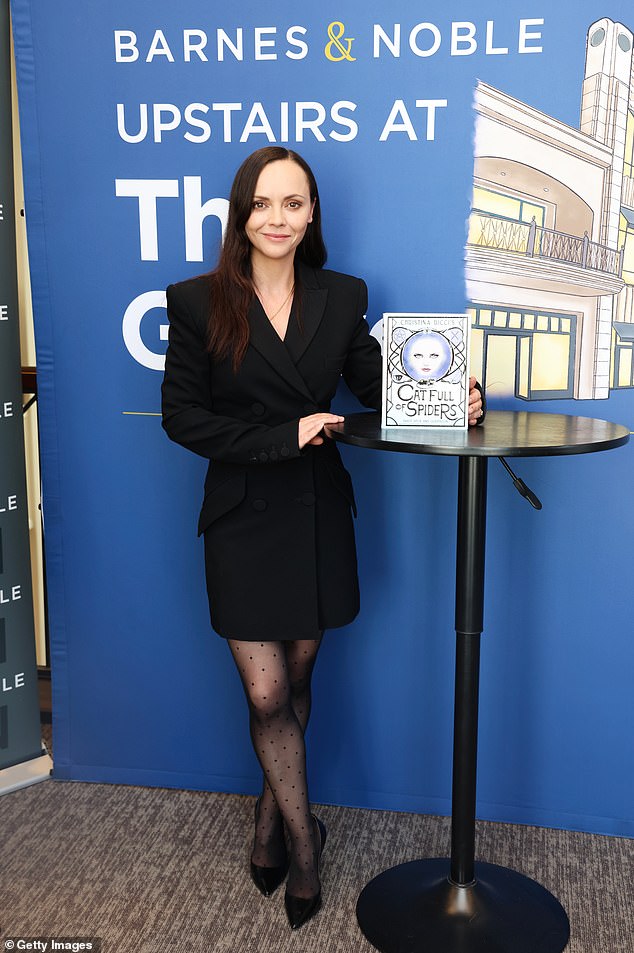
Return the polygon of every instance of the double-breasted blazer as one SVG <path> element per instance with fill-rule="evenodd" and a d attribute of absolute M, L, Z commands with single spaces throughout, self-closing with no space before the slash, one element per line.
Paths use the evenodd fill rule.
<path fill-rule="evenodd" d="M 234 371 L 231 358 L 221 360 L 211 357 L 205 346 L 210 308 L 210 283 L 207 275 L 168 287 L 169 342 L 162 390 L 163 425 L 169 437 L 209 460 L 198 530 L 204 535 L 206 575 L 212 625 L 220 636 L 251 641 L 314 638 L 320 631 L 349 623 L 359 611 L 359 595 L 352 513 L 356 511 L 351 479 L 332 440 L 298 449 L 299 418 L 329 410 L 341 376 L 364 405 L 378 409 L 381 401 L 381 354 L 365 319 L 367 292 L 364 282 L 348 275 L 296 265 L 296 298 L 284 342 L 277 334 L 256 298 L 249 311 L 250 341 L 239 370 Z"/>

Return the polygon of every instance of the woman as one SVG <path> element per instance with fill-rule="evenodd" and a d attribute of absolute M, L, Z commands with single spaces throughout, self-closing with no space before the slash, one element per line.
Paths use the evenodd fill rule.
<path fill-rule="evenodd" d="M 326 259 L 317 186 L 308 164 L 293 151 L 269 146 L 249 155 L 238 171 L 232 187 L 226 235 L 217 268 L 212 273 L 167 288 L 170 330 L 163 390 L 163 425 L 170 438 L 210 460 L 198 533 L 204 533 L 207 585 L 212 625 L 227 640 L 241 677 L 249 706 L 251 738 L 265 776 L 256 809 L 251 875 L 261 892 L 268 897 L 288 875 L 285 904 L 291 928 L 298 928 L 315 914 L 321 903 L 319 861 L 326 837 L 325 827 L 309 812 L 304 735 L 310 711 L 311 674 L 324 630 L 349 624 L 359 610 L 359 592 L 351 511 L 355 511 L 352 486 L 335 444 L 324 436 L 324 427 L 344 419 L 328 410 L 341 376 L 364 405 L 379 409 L 381 397 L 381 355 L 364 319 L 368 294 L 362 280 L 321 269 Z M 481 415 L 480 393 L 471 391 L 470 423 Z"/>

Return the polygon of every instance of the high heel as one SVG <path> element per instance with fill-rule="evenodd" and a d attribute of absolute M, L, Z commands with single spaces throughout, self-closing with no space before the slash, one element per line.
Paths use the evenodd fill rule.
<path fill-rule="evenodd" d="M 287 850 L 284 864 L 273 867 L 269 867 L 257 865 L 252 861 L 250 863 L 250 873 L 252 881 L 264 897 L 270 898 L 284 880 L 287 874 L 289 866 L 289 856 Z M 255 820 L 257 824 L 260 802 L 261 798 L 258 799 L 255 806 Z"/>
<path fill-rule="evenodd" d="M 250 872 L 253 882 L 263 896 L 267 898 L 271 897 L 286 877 L 288 870 L 288 861 L 283 865 L 276 867 L 265 867 L 257 865 L 251 861 L 250 864 Z"/>
<path fill-rule="evenodd" d="M 299 928 L 315 915 L 321 907 L 322 897 L 320 888 L 317 894 L 307 898 L 297 897 L 289 894 L 288 887 L 285 893 L 285 907 L 290 926 L 294 930 Z M 326 843 L 327 831 L 323 823 L 313 815 L 311 815 L 319 834 L 319 843 L 317 861 L 318 873 L 322 854 Z"/>

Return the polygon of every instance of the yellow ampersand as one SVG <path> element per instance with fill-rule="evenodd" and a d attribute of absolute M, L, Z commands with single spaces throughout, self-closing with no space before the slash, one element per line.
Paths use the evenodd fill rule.
<path fill-rule="evenodd" d="M 339 21 L 333 21 L 328 27 L 328 35 L 330 39 L 325 48 L 325 56 L 333 62 L 340 62 L 344 60 L 355 61 L 356 58 L 351 56 L 351 48 L 354 38 L 348 38 L 344 39 L 345 28 L 343 23 Z M 334 52 L 333 47 L 338 51 L 338 53 Z"/>

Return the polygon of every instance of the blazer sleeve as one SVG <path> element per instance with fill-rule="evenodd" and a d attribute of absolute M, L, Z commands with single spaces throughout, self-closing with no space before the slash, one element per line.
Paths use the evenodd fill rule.
<path fill-rule="evenodd" d="M 273 427 L 250 423 L 234 418 L 214 413 L 212 405 L 212 363 L 205 345 L 206 321 L 203 315 L 194 315 L 188 306 L 179 287 L 171 284 L 167 290 L 167 307 L 169 322 L 169 339 L 162 390 L 162 426 L 171 439 L 203 457 L 221 462 L 245 464 L 288 460 L 300 455 L 298 444 L 298 418 Z"/>
<path fill-rule="evenodd" d="M 366 316 L 368 301 L 367 285 L 359 279 L 359 294 L 356 311 L 356 320 L 342 373 L 347 385 L 364 406 L 380 410 L 382 397 L 382 361 L 380 343 L 371 335 Z"/>

